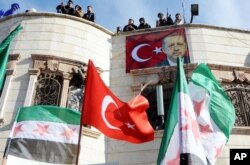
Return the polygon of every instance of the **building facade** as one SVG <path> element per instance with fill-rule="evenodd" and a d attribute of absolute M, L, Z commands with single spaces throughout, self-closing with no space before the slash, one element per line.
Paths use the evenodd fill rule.
<path fill-rule="evenodd" d="M 232 100 L 236 110 L 237 120 L 231 136 L 216 164 L 221 165 L 229 164 L 229 148 L 250 148 L 250 142 L 250 53 L 250 31 L 202 25 L 194 25 L 190 24 L 177 26 L 153 28 L 148 30 L 144 30 L 115 34 L 96 24 L 82 19 L 66 15 L 50 13 L 24 13 L 0 19 L 0 42 L 19 24 L 23 25 L 23 29 L 11 44 L 8 66 L 4 86 L 0 100 L 0 155 L 3 154 L 7 138 L 10 132 L 18 107 L 40 104 L 56 105 L 80 110 L 87 63 L 89 59 L 93 60 L 105 82 L 116 95 L 123 101 L 127 101 L 140 92 L 141 85 L 151 82 L 142 94 L 150 100 L 151 106 L 148 116 L 151 123 L 155 130 L 155 141 L 137 145 L 108 138 L 93 128 L 84 127 L 81 144 L 80 164 L 106 164 L 133 165 L 155 165 L 163 133 L 162 122 L 162 117 L 157 115 L 157 109 L 151 105 L 158 101 L 155 95 L 155 86 L 161 84 L 164 90 L 166 107 L 169 102 L 175 75 L 175 66 L 167 66 L 136 69 L 126 72 L 126 38 L 131 36 L 155 33 L 178 28 L 184 28 L 188 46 L 191 63 L 184 66 L 186 75 L 189 79 L 192 71 L 198 63 L 204 62 L 208 64 L 217 79 L 226 90 Z"/>

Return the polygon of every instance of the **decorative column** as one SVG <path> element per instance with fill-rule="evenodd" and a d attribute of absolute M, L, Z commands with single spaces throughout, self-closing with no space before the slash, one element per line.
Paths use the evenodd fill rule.
<path fill-rule="evenodd" d="M 7 69 L 6 72 L 6 77 L 2 93 L 0 99 L 0 123 L 4 122 L 3 121 L 4 112 L 5 108 L 6 101 L 9 91 L 10 86 L 13 76 L 14 70 L 11 69 Z"/>
<path fill-rule="evenodd" d="M 9 91 L 12 79 L 14 75 L 14 73 L 16 66 L 17 61 L 20 59 L 20 54 L 10 54 L 8 58 L 8 62 L 6 72 L 6 78 L 4 84 L 2 93 L 0 97 L 0 124 L 4 122 L 4 118 L 5 106 Z"/>
<path fill-rule="evenodd" d="M 73 75 L 67 73 L 63 73 L 63 86 L 61 94 L 60 105 L 62 107 L 66 107 L 67 100 L 69 87 L 70 80 L 72 79 Z"/>
<path fill-rule="evenodd" d="M 37 83 L 37 78 L 40 73 L 40 70 L 38 69 L 29 69 L 29 73 L 30 77 L 27 91 L 25 100 L 24 105 L 25 106 L 29 106 L 32 104 L 32 100 L 34 93 L 35 87 L 36 81 Z"/>

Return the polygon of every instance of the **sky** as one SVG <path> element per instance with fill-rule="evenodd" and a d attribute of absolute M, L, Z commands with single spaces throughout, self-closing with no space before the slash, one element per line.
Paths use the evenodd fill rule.
<path fill-rule="evenodd" d="M 231 28 L 237 28 L 241 29 L 250 30 L 249 11 L 250 4 L 250 0 L 73 0 L 75 6 L 77 4 L 83 7 L 84 12 L 86 12 L 86 7 L 89 5 L 93 6 L 94 11 L 96 16 L 96 23 L 106 28 L 111 31 L 115 31 L 117 26 L 124 27 L 127 23 L 129 18 L 135 19 L 135 24 L 139 25 L 139 18 L 144 17 L 146 21 L 152 26 L 150 27 L 155 27 L 155 23 L 159 12 L 167 13 L 172 14 L 171 15 L 174 20 L 174 15 L 178 12 L 185 16 L 186 22 L 189 23 L 191 16 L 191 4 L 199 4 L 199 15 L 194 17 L 193 22 L 195 24 L 203 24 L 212 25 Z M 56 6 L 60 4 L 62 1 L 66 4 L 68 0 L 1 0 L 0 3 L 0 10 L 2 9 L 5 11 L 9 9 L 12 3 L 17 3 L 20 5 L 20 9 L 15 13 L 21 13 L 28 9 L 35 8 L 39 12 L 56 12 Z"/>

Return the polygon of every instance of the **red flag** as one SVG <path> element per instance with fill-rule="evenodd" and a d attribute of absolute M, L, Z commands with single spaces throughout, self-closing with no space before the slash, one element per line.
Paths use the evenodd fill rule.
<path fill-rule="evenodd" d="M 141 143 L 153 140 L 154 138 L 154 131 L 147 118 L 146 110 L 147 110 L 149 105 L 148 101 L 145 97 L 141 96 L 137 96 L 127 103 L 120 101 L 109 89 L 104 83 L 98 73 L 94 65 L 90 59 L 88 66 L 86 82 L 84 97 L 83 110 L 83 124 L 86 124 L 94 126 L 107 136 L 120 140 L 122 140 L 134 143 Z"/>
<path fill-rule="evenodd" d="M 167 58 L 166 54 L 163 53 L 162 46 L 162 41 L 165 37 L 173 34 L 176 33 L 184 37 L 185 41 L 186 39 L 185 28 L 178 28 L 176 29 L 168 29 L 164 31 L 157 32 L 145 34 L 142 34 L 134 35 L 126 37 L 126 72 L 128 72 L 133 69 L 137 69 L 154 67 L 159 63 L 166 60 Z M 185 58 L 189 59 L 189 52 L 187 51 L 185 55 L 186 56 Z M 186 63 L 185 60 L 184 63 Z"/>

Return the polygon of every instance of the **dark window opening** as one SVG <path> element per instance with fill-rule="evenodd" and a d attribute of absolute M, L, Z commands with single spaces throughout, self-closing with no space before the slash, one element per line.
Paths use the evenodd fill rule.
<path fill-rule="evenodd" d="M 71 80 L 69 85 L 68 98 L 67 103 L 67 107 L 78 111 L 81 111 L 82 107 L 83 94 L 84 90 L 84 81 L 82 77 L 78 74 L 74 74 L 72 79 Z"/>
<path fill-rule="evenodd" d="M 155 130 L 159 130 L 164 129 L 164 122 L 166 118 L 167 114 L 166 116 L 168 110 L 171 99 L 173 84 L 163 84 L 163 90 L 164 108 L 164 116 L 162 116 L 158 115 L 157 110 L 157 101 L 156 86 L 148 86 L 142 93 L 142 95 L 148 99 L 149 103 L 149 108 L 147 111 L 148 119 L 150 123 Z"/>
<path fill-rule="evenodd" d="M 62 76 L 53 74 L 51 73 L 42 73 L 38 76 L 38 80 L 37 82 L 34 101 L 34 105 L 52 105 L 59 106 L 60 102 L 61 91 L 62 85 Z"/>

